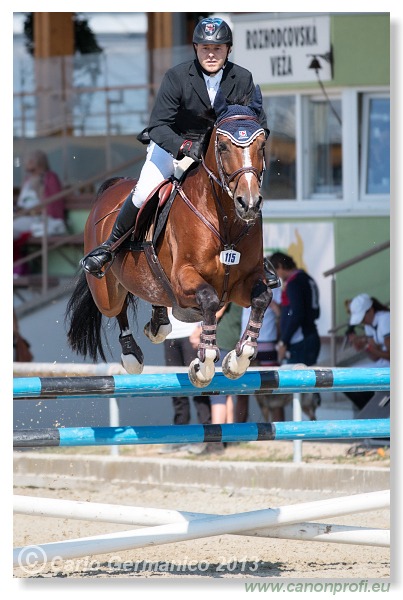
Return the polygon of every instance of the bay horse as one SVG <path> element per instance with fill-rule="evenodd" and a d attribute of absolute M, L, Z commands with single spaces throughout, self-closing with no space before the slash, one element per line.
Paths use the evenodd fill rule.
<path fill-rule="evenodd" d="M 128 305 L 134 307 L 138 297 L 152 305 L 151 319 L 144 328 L 145 335 L 154 343 L 162 343 L 172 328 L 166 307 L 172 307 L 173 316 L 184 322 L 202 322 L 202 331 L 197 356 L 189 366 L 189 380 L 197 387 L 205 387 L 211 382 L 220 353 L 216 344 L 217 311 L 230 301 L 251 309 L 249 321 L 236 347 L 224 358 L 222 369 L 227 378 L 236 379 L 245 373 L 257 351 L 257 340 L 265 311 L 273 298 L 264 266 L 261 211 L 263 200 L 260 190 L 265 164 L 264 156 L 266 133 L 258 121 L 263 99 L 257 85 L 249 105 L 229 105 L 219 90 L 214 105 L 216 119 L 212 127 L 200 164 L 195 164 L 184 177 L 164 182 L 152 196 L 157 199 L 169 196 L 170 209 L 159 208 L 151 226 L 145 239 L 139 235 L 138 225 L 129 242 L 123 242 L 109 269 L 98 278 L 84 272 L 80 275 L 66 309 L 67 336 L 70 347 L 79 354 L 106 361 L 101 337 L 103 317 L 116 317 L 120 328 L 119 340 L 122 347 L 122 364 L 129 374 L 141 373 L 144 361 L 143 354 L 132 334 L 127 314 Z M 102 183 L 86 223 L 84 235 L 85 253 L 101 244 L 110 234 L 117 211 L 137 181 L 129 178 L 115 178 Z"/>

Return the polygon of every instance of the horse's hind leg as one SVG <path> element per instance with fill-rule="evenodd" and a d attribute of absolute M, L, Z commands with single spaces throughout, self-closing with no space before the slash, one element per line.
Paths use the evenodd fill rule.
<path fill-rule="evenodd" d="M 222 365 L 222 371 L 225 376 L 231 379 L 236 379 L 242 376 L 250 365 L 250 362 L 256 357 L 257 351 L 257 341 L 263 320 L 264 314 L 272 299 L 273 294 L 271 290 L 266 284 L 259 280 L 252 289 L 251 300 L 251 311 L 246 328 L 242 336 L 235 349 L 228 353 L 224 359 Z"/>
<path fill-rule="evenodd" d="M 166 336 L 172 331 L 172 326 L 169 319 L 168 315 L 167 308 L 163 306 L 158 306 L 152 305 L 152 314 L 150 322 L 147 323 L 144 328 L 144 334 L 149 338 L 151 342 L 156 344 L 161 343 L 165 340 Z"/>
<path fill-rule="evenodd" d="M 203 316 L 203 320 L 201 338 L 199 345 L 197 358 L 192 361 L 189 367 L 188 375 L 192 384 L 197 387 L 204 387 L 208 385 L 214 376 L 215 370 L 214 363 L 218 360 L 220 355 L 219 350 L 216 344 L 216 330 L 217 326 L 216 315 L 219 305 L 219 299 L 214 289 L 210 285 L 205 285 L 196 292 L 196 299 L 201 308 Z"/>
<path fill-rule="evenodd" d="M 144 363 L 144 357 L 140 348 L 134 339 L 129 324 L 127 316 L 127 298 L 121 311 L 116 317 L 118 321 L 120 329 L 119 341 L 122 348 L 121 361 L 122 365 L 129 374 L 139 374 L 143 371 Z"/>

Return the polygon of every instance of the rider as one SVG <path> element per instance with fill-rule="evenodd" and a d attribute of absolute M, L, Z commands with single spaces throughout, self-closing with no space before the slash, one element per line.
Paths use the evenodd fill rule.
<path fill-rule="evenodd" d="M 207 116 L 213 107 L 215 96 L 219 87 L 229 103 L 246 104 L 254 91 L 253 75 L 247 70 L 227 60 L 233 45 L 231 29 L 225 21 L 219 18 L 204 18 L 196 25 L 193 35 L 193 45 L 195 53 L 195 59 L 169 69 L 163 78 L 146 131 L 151 141 L 148 146 L 146 160 L 142 168 L 137 184 L 123 203 L 109 238 L 82 259 L 81 264 L 86 271 L 96 276 L 102 276 L 102 267 L 113 259 L 114 253 L 110 247 L 133 227 L 138 213 L 151 190 L 173 175 L 177 161 L 187 156 L 198 162 L 201 158 L 202 140 L 212 122 Z M 262 127 L 269 133 L 263 108 L 259 117 Z"/>

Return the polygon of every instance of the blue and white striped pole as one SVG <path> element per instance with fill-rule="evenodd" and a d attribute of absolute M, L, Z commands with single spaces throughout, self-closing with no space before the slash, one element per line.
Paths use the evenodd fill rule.
<path fill-rule="evenodd" d="M 216 425 L 183 425 L 157 426 L 95 427 L 51 428 L 14 431 L 14 447 L 79 446 L 158 444 L 216 442 L 238 442 L 280 440 L 302 440 L 384 438 L 390 438 L 390 419 L 385 419 L 351 420 L 335 420 L 267 423 L 239 423 Z"/>
<path fill-rule="evenodd" d="M 201 389 L 194 386 L 190 383 L 187 373 L 163 373 L 153 374 L 55 378 L 51 377 L 14 378 L 14 399 L 41 398 L 85 397 L 96 398 L 100 396 L 114 397 L 135 396 L 140 397 L 213 395 L 214 394 L 261 394 L 292 393 L 296 392 L 307 393 L 318 391 L 386 391 L 390 389 L 390 368 L 305 368 L 301 369 L 284 369 L 250 370 L 237 380 L 228 379 L 221 372 L 217 372 L 209 385 Z"/>

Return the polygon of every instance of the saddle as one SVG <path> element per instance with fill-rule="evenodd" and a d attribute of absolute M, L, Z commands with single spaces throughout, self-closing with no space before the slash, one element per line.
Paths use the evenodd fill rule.
<path fill-rule="evenodd" d="M 186 157 L 179 162 L 172 178 L 163 181 L 152 191 L 144 203 L 138 214 L 135 226 L 130 236 L 121 243 L 120 248 L 136 252 L 144 252 L 149 266 L 156 280 L 160 284 L 171 299 L 174 317 L 186 322 L 194 322 L 201 319 L 201 312 L 196 309 L 183 309 L 178 306 L 171 284 L 160 262 L 155 249 L 157 242 L 165 227 L 171 207 L 190 168 L 198 165 L 191 158 Z"/>
<path fill-rule="evenodd" d="M 172 177 L 163 181 L 155 188 L 150 193 L 143 204 L 137 216 L 136 222 L 130 237 L 121 244 L 120 247 L 134 251 L 140 251 L 144 249 L 143 245 L 151 241 L 155 245 L 165 225 L 172 205 L 178 191 L 178 187 L 183 183 L 189 170 L 193 166 L 197 166 L 193 159 L 186 157 L 179 161 Z"/>

